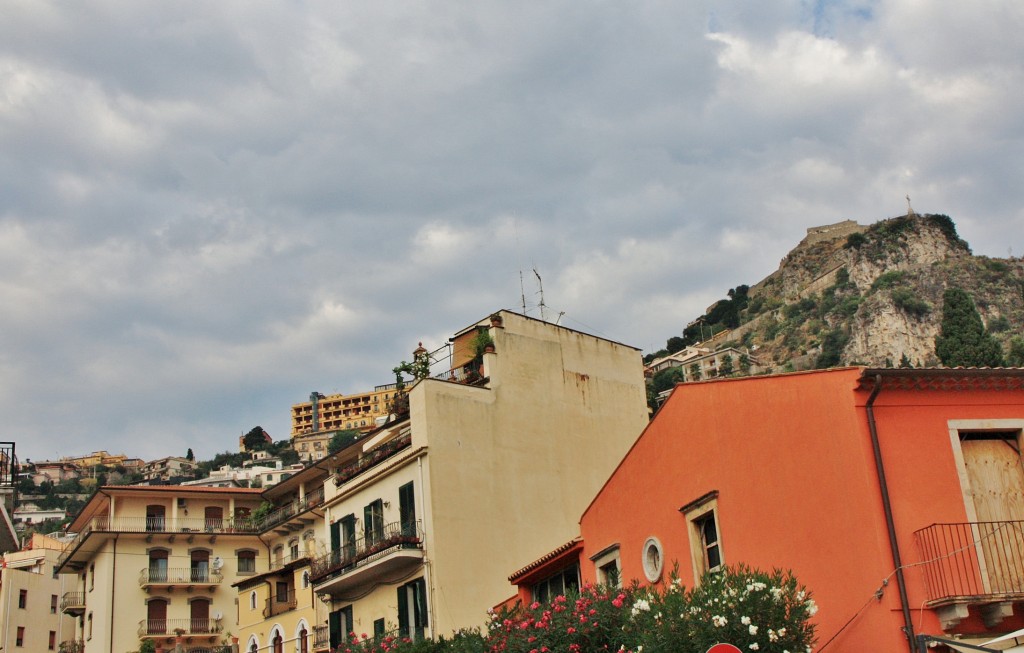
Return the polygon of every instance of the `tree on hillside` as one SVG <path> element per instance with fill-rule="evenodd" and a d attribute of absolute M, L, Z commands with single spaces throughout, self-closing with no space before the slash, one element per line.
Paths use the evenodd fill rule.
<path fill-rule="evenodd" d="M 1009 352 L 1007 356 L 1007 361 L 1009 365 L 1016 367 L 1024 367 L 1024 339 L 1019 336 L 1014 336 L 1009 343 Z"/>
<path fill-rule="evenodd" d="M 353 443 L 358 438 L 359 432 L 356 430 L 342 430 L 336 432 L 328 444 L 328 453 L 332 454 L 343 449 Z"/>
<path fill-rule="evenodd" d="M 936 355 L 944 365 L 952 367 L 999 367 L 1004 365 L 1001 346 L 985 329 L 980 316 L 970 295 L 960 288 L 950 288 L 945 291 L 940 335 L 936 337 L 935 344 Z"/>
<path fill-rule="evenodd" d="M 186 459 L 190 461 L 194 461 L 195 459 L 194 453 L 192 449 L 188 448 L 186 455 Z"/>
<path fill-rule="evenodd" d="M 261 426 L 254 426 L 243 438 L 243 443 L 246 451 L 255 451 L 265 449 L 269 443 L 265 432 Z"/>

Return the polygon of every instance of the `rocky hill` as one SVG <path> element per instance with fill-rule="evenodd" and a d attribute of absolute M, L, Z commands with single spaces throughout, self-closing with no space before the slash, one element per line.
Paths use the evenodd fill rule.
<path fill-rule="evenodd" d="M 742 286 L 729 291 L 729 298 L 717 303 L 684 331 L 683 338 L 670 338 L 668 352 L 698 341 L 713 329 L 716 336 L 702 346 L 717 348 L 732 346 L 749 351 L 763 370 L 781 371 L 853 364 L 933 366 L 940 364 L 935 354 L 935 338 L 939 333 L 944 289 L 957 286 L 971 294 L 987 329 L 999 341 L 1012 363 L 1020 365 L 1010 350 L 1019 351 L 1024 324 L 1024 258 L 997 259 L 973 255 L 967 243 L 959 237 L 949 216 L 911 214 L 864 226 L 851 221 L 809 229 L 807 237 L 782 260 L 779 269 L 752 287 Z"/>

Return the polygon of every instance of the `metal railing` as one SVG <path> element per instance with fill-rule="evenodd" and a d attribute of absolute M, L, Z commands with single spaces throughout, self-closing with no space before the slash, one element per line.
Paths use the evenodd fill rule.
<path fill-rule="evenodd" d="M 297 596 L 294 589 L 289 589 L 285 595 L 275 595 L 266 599 L 263 614 L 264 618 L 268 618 L 296 609 L 297 605 Z"/>
<path fill-rule="evenodd" d="M 223 581 L 223 575 L 221 571 L 206 567 L 189 567 L 187 568 L 145 568 L 140 571 L 139 580 L 140 585 L 167 584 L 217 584 Z"/>
<path fill-rule="evenodd" d="M 74 553 L 83 541 L 94 532 L 139 533 L 207 533 L 211 534 L 230 533 L 244 533 L 249 534 L 258 532 L 258 525 L 254 520 L 247 518 L 221 519 L 208 519 L 204 517 L 170 519 L 159 517 L 130 517 L 109 519 L 108 515 L 92 519 L 67 545 L 58 560 L 58 566 L 63 565 Z"/>
<path fill-rule="evenodd" d="M 1024 521 L 1001 521 L 997 522 L 981 522 L 934 524 L 914 533 L 924 570 L 929 602 L 959 602 L 1017 595 L 1024 597 Z"/>
<path fill-rule="evenodd" d="M 311 563 L 310 580 L 315 583 L 320 582 L 329 577 L 340 575 L 362 564 L 384 557 L 395 550 L 406 549 L 422 549 L 422 532 L 419 522 L 403 524 L 396 522 L 384 526 L 380 531 L 358 538 L 342 547 L 316 559 Z"/>
<path fill-rule="evenodd" d="M 317 625 L 313 626 L 313 646 L 314 650 L 326 650 L 330 648 L 330 633 L 329 626 L 325 625 Z"/>
<path fill-rule="evenodd" d="M 302 549 L 296 554 L 290 553 L 280 558 L 275 558 L 270 561 L 270 569 L 271 571 L 283 568 L 284 567 L 291 563 L 308 558 L 309 554 L 303 549 Z"/>
<path fill-rule="evenodd" d="M 185 635 L 203 635 L 220 633 L 223 629 L 220 621 L 207 618 L 187 618 L 183 619 L 144 619 L 139 622 L 138 637 L 152 636 Z"/>
<path fill-rule="evenodd" d="M 406 433 L 384 443 L 363 454 L 358 460 L 339 469 L 334 479 L 335 485 L 339 486 L 371 468 L 383 462 L 411 445 L 411 433 Z"/>
<path fill-rule="evenodd" d="M 259 523 L 259 530 L 263 531 L 288 520 L 322 504 L 324 500 L 324 488 L 321 486 L 314 490 L 306 493 L 302 499 L 298 499 L 282 506 L 267 514 Z"/>
<path fill-rule="evenodd" d="M 69 609 L 76 608 L 84 608 L 85 604 L 85 592 L 67 592 L 63 594 L 60 605 L 60 608 L 62 612 Z"/>

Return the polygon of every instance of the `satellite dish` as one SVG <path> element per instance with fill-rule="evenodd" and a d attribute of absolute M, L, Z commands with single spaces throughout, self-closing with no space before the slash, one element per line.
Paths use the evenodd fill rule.
<path fill-rule="evenodd" d="M 220 570 L 223 566 L 223 559 L 219 556 L 215 556 L 212 561 L 212 566 L 214 570 Z"/>
<path fill-rule="evenodd" d="M 219 621 L 223 618 L 223 614 L 219 611 L 218 611 L 213 614 L 213 618 L 215 621 Z"/>

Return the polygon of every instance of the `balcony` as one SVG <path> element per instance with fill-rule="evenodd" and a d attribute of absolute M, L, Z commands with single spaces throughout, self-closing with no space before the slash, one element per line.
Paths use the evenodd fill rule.
<path fill-rule="evenodd" d="M 270 561 L 270 571 L 274 571 L 285 568 L 293 563 L 308 559 L 310 557 L 305 551 L 301 550 L 296 553 L 290 553 L 280 558 L 275 558 Z"/>
<path fill-rule="evenodd" d="M 140 571 L 139 580 L 140 587 L 145 588 L 153 586 L 168 587 L 216 586 L 223 581 L 223 575 L 220 570 L 214 570 L 203 567 L 191 567 L 187 568 L 145 568 Z"/>
<path fill-rule="evenodd" d="M 368 583 L 384 582 L 391 578 L 407 574 L 413 568 L 422 563 L 423 555 L 423 536 L 419 523 L 403 525 L 397 522 L 384 526 L 379 533 L 357 539 L 341 548 L 314 560 L 311 565 L 311 578 L 317 593 L 337 594 Z"/>
<path fill-rule="evenodd" d="M 221 534 L 254 534 L 258 532 L 257 524 L 252 519 L 208 519 L 201 517 L 172 519 L 159 517 L 131 517 L 110 519 L 108 515 L 92 519 L 68 544 L 58 559 L 58 567 L 62 567 L 70 561 L 82 562 L 102 545 L 102 540 L 83 549 L 90 536 L 109 533 L 145 533 L 151 537 L 160 534 L 168 535 L 171 542 L 179 534 L 184 534 L 188 537 L 203 535 L 214 537 Z M 76 561 L 76 555 L 81 551 L 83 556 Z M 80 565 L 72 568 L 80 569 Z"/>
<path fill-rule="evenodd" d="M 935 524 L 915 532 L 915 540 L 923 563 L 927 592 L 927 606 L 936 610 L 945 630 L 952 631 L 967 614 L 970 607 L 975 608 L 989 628 L 994 627 L 1013 612 L 1014 603 L 1024 603 L 1024 521 Z"/>
<path fill-rule="evenodd" d="M 259 523 L 259 530 L 264 531 L 286 523 L 296 517 L 321 505 L 324 500 L 324 488 L 321 486 L 308 493 L 302 498 L 282 506 L 267 514 Z M 294 528 L 289 528 L 284 530 L 301 530 L 305 524 L 301 524 Z"/>
<path fill-rule="evenodd" d="M 223 629 L 220 621 L 207 618 L 187 618 L 183 619 L 144 619 L 139 622 L 138 634 L 139 638 L 159 638 L 178 635 L 179 633 L 183 636 L 206 636 L 220 633 Z"/>
<path fill-rule="evenodd" d="M 329 626 L 325 625 L 315 625 L 313 628 L 313 633 L 314 637 L 313 642 L 313 651 L 327 651 L 330 647 L 330 635 Z"/>
<path fill-rule="evenodd" d="M 286 594 L 279 594 L 266 599 L 265 606 L 263 613 L 264 618 L 269 618 L 296 609 L 297 605 L 297 597 L 294 589 L 289 589 Z"/>
<path fill-rule="evenodd" d="M 356 461 L 339 469 L 334 479 L 335 485 L 339 486 L 390 458 L 411 445 L 411 433 L 406 433 L 384 443 L 367 452 Z"/>
<path fill-rule="evenodd" d="M 85 611 L 85 592 L 67 592 L 63 594 L 60 605 L 61 612 L 64 614 L 75 615 L 82 615 Z"/>

